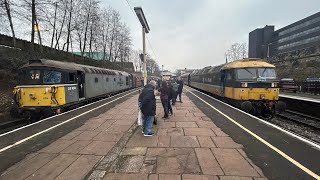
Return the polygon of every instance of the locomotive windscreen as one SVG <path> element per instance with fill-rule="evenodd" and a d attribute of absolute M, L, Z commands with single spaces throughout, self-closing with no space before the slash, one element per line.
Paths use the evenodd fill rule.
<path fill-rule="evenodd" d="M 237 79 L 242 80 L 256 80 L 258 78 L 272 79 L 276 79 L 276 73 L 274 68 L 241 68 L 236 70 L 237 74 Z"/>
<path fill-rule="evenodd" d="M 62 79 L 62 73 L 58 71 L 48 70 L 41 69 L 37 69 L 23 68 L 22 70 L 21 68 L 18 74 L 19 78 L 19 84 L 22 85 L 34 85 L 53 84 L 60 84 Z"/>

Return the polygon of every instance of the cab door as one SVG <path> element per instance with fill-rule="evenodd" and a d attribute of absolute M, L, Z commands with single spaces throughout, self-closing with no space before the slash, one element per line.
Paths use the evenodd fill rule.
<path fill-rule="evenodd" d="M 77 71 L 77 81 L 79 93 L 79 99 L 82 100 L 85 98 L 85 76 L 84 72 L 80 71 Z"/>
<path fill-rule="evenodd" d="M 226 77 L 225 79 L 226 75 L 226 71 L 224 70 L 220 72 L 220 94 L 223 98 L 225 95 L 225 81 Z"/>

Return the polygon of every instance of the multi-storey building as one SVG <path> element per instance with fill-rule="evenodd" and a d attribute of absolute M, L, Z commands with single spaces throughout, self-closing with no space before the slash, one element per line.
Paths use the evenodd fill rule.
<path fill-rule="evenodd" d="M 267 26 L 263 28 L 252 31 L 249 35 L 249 58 L 266 58 L 290 52 L 308 48 L 320 45 L 320 12 L 293 23 L 274 32 L 274 26 Z"/>

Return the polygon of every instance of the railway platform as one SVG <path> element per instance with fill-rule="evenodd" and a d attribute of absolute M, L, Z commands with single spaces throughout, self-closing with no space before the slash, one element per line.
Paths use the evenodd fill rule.
<path fill-rule="evenodd" d="M 303 101 L 320 103 L 320 95 L 317 95 L 305 93 L 296 93 L 284 92 L 280 92 L 280 98 L 287 98 Z"/>
<path fill-rule="evenodd" d="M 183 103 L 177 102 L 173 108 L 174 114 L 168 119 L 162 119 L 163 111 L 160 101 L 157 99 L 157 111 L 158 123 L 153 130 L 155 134 L 151 137 L 144 137 L 141 133 L 141 127 L 136 125 L 138 93 L 133 91 L 125 95 L 117 96 L 106 102 L 100 102 L 94 107 L 89 106 L 84 111 L 67 114 L 68 118 L 75 118 L 74 121 L 65 121 L 64 117 L 59 117 L 57 121 L 66 123 L 56 128 L 35 136 L 31 134 L 42 132 L 33 126 L 33 131 L 28 137 L 18 138 L 0 136 L 3 140 L 12 142 L 0 143 L 1 173 L 0 179 L 77 179 L 138 180 L 142 179 L 159 180 L 202 180 L 207 179 L 234 180 L 295 179 L 306 179 L 319 178 L 320 149 L 317 145 L 285 132 L 225 104 L 191 88 L 186 87 L 183 96 Z M 84 116 L 78 116 L 88 111 L 92 111 Z M 48 129 L 49 125 L 40 126 Z M 24 152 L 20 157 L 18 151 Z M 19 156 L 20 160 L 13 157 Z"/>

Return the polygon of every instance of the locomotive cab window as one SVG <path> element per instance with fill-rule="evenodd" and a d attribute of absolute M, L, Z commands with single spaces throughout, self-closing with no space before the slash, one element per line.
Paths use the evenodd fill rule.
<path fill-rule="evenodd" d="M 260 78 L 275 79 L 276 79 L 276 73 L 274 68 L 260 68 L 256 69 L 258 70 L 258 75 Z"/>
<path fill-rule="evenodd" d="M 76 75 L 73 73 L 68 73 L 69 75 L 69 83 L 75 83 L 76 81 Z"/>
<path fill-rule="evenodd" d="M 243 69 L 238 69 L 236 70 L 237 74 L 237 78 L 240 80 L 245 80 L 243 79 L 252 80 L 257 78 L 256 68 L 241 68 Z"/>
<path fill-rule="evenodd" d="M 43 79 L 43 83 L 46 84 L 54 84 L 61 83 L 61 72 L 48 70 L 44 70 Z"/>
<path fill-rule="evenodd" d="M 22 69 L 20 69 L 18 75 L 19 73 L 19 84 L 28 85 L 34 84 L 33 85 L 37 84 L 41 84 L 41 82 L 40 78 L 42 78 L 41 71 L 39 70 Z"/>

